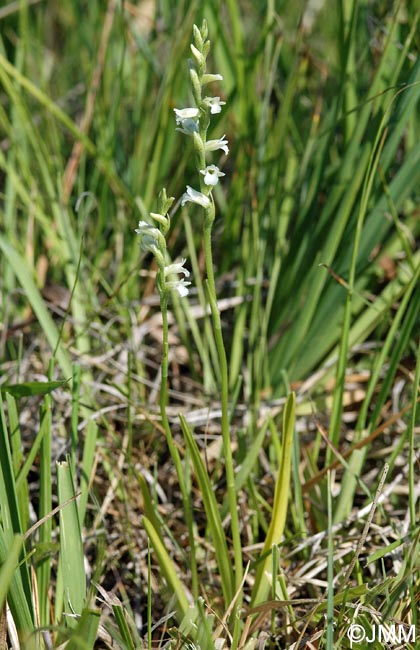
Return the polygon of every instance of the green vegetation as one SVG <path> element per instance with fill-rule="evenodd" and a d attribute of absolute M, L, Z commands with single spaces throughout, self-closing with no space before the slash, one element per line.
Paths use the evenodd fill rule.
<path fill-rule="evenodd" d="M 380 625 L 393 626 L 409 650 L 420 640 L 419 466 L 420 160 L 420 10 L 416 0 L 265 1 L 164 0 L 64 2 L 19 0 L 0 7 L 0 648 L 218 648 L 351 648 L 364 634 L 371 639 Z M 204 141 L 226 135 L 230 151 L 210 151 L 205 164 L 216 163 L 225 175 L 211 190 L 197 178 L 197 141 L 176 131 L 174 109 L 201 104 L 191 89 L 187 63 L 194 26 L 206 19 L 211 43 L 206 72 L 217 74 L 205 91 L 223 100 L 200 135 Z M 164 265 L 134 231 L 155 212 L 163 218 Z M 188 297 L 178 296 L 165 275 L 166 264 L 184 257 L 191 273 Z M 215 197 L 215 220 L 195 202 L 180 205 L 187 184 Z M 368 647 L 383 648 L 378 636 Z"/>

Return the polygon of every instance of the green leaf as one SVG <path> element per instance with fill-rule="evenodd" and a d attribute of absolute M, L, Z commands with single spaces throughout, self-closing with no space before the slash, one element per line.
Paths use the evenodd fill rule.
<path fill-rule="evenodd" d="M 22 548 L 23 540 L 22 536 L 18 535 L 15 535 L 10 546 L 6 551 L 4 563 L 1 564 L 0 575 L 0 611 L 2 610 L 8 593 L 9 586 L 18 563 L 20 553 Z"/>
<path fill-rule="evenodd" d="M 260 603 L 267 597 L 269 589 L 269 583 L 266 574 L 270 569 L 272 563 L 271 552 L 272 546 L 280 543 L 284 530 L 288 505 L 288 499 L 290 487 L 292 448 L 295 422 L 295 418 L 296 402 L 295 393 L 292 392 L 288 397 L 283 415 L 283 436 L 280 463 L 278 475 L 276 483 L 272 516 L 262 552 L 262 556 L 266 558 L 261 562 L 257 572 L 251 602 L 253 606 Z"/>
<path fill-rule="evenodd" d="M 209 529 L 213 542 L 214 550 L 221 579 L 224 597 L 227 604 L 231 602 L 234 595 L 233 582 L 232 567 L 226 540 L 226 535 L 223 526 L 219 509 L 213 488 L 199 450 L 191 431 L 183 415 L 179 415 L 183 434 L 190 451 L 194 468 L 200 488 Z"/>
<path fill-rule="evenodd" d="M 61 546 L 60 561 L 62 572 L 66 606 L 65 610 L 69 613 L 81 614 L 85 604 L 86 596 L 86 576 L 84 566 L 84 558 L 77 504 L 74 498 L 75 494 L 72 474 L 68 461 L 57 462 L 57 474 L 59 505 L 63 506 L 60 511 L 60 542 Z M 75 620 L 70 617 L 65 617 L 71 627 L 75 627 Z"/>
<path fill-rule="evenodd" d="M 13 397 L 18 398 L 41 395 L 45 395 L 50 393 L 54 390 L 63 386 L 68 383 L 69 380 L 62 380 L 60 381 L 38 382 L 25 382 L 17 384 L 3 385 L 0 390 L 5 393 L 11 394 Z"/>
<path fill-rule="evenodd" d="M 24 260 L 18 252 L 4 235 L 0 234 L 0 249 L 3 254 L 12 268 L 26 294 L 28 300 L 43 330 L 52 350 L 57 348 L 56 353 L 57 360 L 65 376 L 70 376 L 72 371 L 71 364 L 67 352 L 60 343 L 60 335 L 28 268 Z"/>
<path fill-rule="evenodd" d="M 171 590 L 175 594 L 182 618 L 186 615 L 189 605 L 186 595 L 186 587 L 182 583 L 178 576 L 178 573 L 158 534 L 149 520 L 144 516 L 142 520 L 148 536 L 149 536 L 151 544 L 158 558 L 160 568 Z"/>
<path fill-rule="evenodd" d="M 86 608 L 83 611 L 75 629 L 72 631 L 70 639 L 66 646 L 66 650 L 90 650 L 94 647 L 97 637 L 97 633 L 99 625 L 101 612 L 96 609 L 90 609 Z"/>

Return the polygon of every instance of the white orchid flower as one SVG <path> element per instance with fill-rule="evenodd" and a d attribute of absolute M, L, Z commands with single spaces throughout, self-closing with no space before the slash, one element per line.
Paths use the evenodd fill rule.
<path fill-rule="evenodd" d="M 160 233 L 160 231 L 156 228 L 150 225 L 148 222 L 144 221 L 139 221 L 137 230 L 135 228 L 135 232 L 143 237 L 146 233 L 147 234 L 155 238 L 155 239 L 159 239 Z"/>
<path fill-rule="evenodd" d="M 157 257 L 158 261 L 162 261 L 163 259 L 162 254 L 160 249 L 165 246 L 165 241 L 161 232 L 156 228 L 145 221 L 139 221 L 138 228 L 134 231 L 140 235 L 141 239 L 140 243 L 141 247 L 144 252 L 150 252 Z"/>
<path fill-rule="evenodd" d="M 219 168 L 215 165 L 210 165 L 205 168 L 199 172 L 204 175 L 204 183 L 208 186 L 215 186 L 218 182 L 220 177 L 226 176 L 225 174 L 219 170 Z"/>
<path fill-rule="evenodd" d="M 165 278 L 168 276 L 176 274 L 183 274 L 185 278 L 190 276 L 190 272 L 184 267 L 185 262 L 186 264 L 186 260 L 184 257 L 181 261 L 181 262 L 169 264 L 170 265 L 165 266 L 164 272 L 165 274 Z"/>
<path fill-rule="evenodd" d="M 183 120 L 187 119 L 196 118 L 199 116 L 199 109 L 195 107 L 188 107 L 190 108 L 179 109 L 175 108 L 173 109 L 175 113 L 176 118 L 176 122 L 177 124 L 181 124 Z"/>
<path fill-rule="evenodd" d="M 166 288 L 170 290 L 176 290 L 180 296 L 181 297 L 185 297 L 188 295 L 189 291 L 188 286 L 190 286 L 192 282 L 187 282 L 183 279 L 178 280 L 170 281 L 166 282 Z"/>
<path fill-rule="evenodd" d="M 215 74 L 205 73 L 202 78 L 201 83 L 203 85 L 216 81 L 222 81 L 224 77 L 220 74 Z"/>
<path fill-rule="evenodd" d="M 220 149 L 224 151 L 226 155 L 229 153 L 228 142 L 225 138 L 225 134 L 221 139 L 215 140 L 210 140 L 205 143 L 205 150 L 206 152 L 213 151 Z"/>
<path fill-rule="evenodd" d="M 195 132 L 198 132 L 198 125 L 196 120 L 199 116 L 199 109 L 195 107 L 187 107 L 189 108 L 179 109 L 175 108 L 174 110 L 176 119 L 176 124 L 180 126 L 175 129 L 186 135 L 191 135 Z"/>
<path fill-rule="evenodd" d="M 172 290 L 176 290 L 182 298 L 188 295 L 188 287 L 191 283 L 185 280 L 185 278 L 190 276 L 190 273 L 184 266 L 186 259 L 182 259 L 180 263 L 174 263 L 167 265 L 164 269 L 165 281 L 165 285 L 167 289 Z M 179 275 L 180 274 L 185 276 L 181 278 L 171 279 L 167 280 L 166 278 Z"/>
<path fill-rule="evenodd" d="M 221 102 L 220 97 L 206 97 L 204 101 L 210 108 L 210 113 L 213 114 L 217 114 L 221 112 L 222 108 L 222 106 L 226 104 L 227 103 L 222 101 Z"/>
<path fill-rule="evenodd" d="M 186 191 L 183 195 L 181 201 L 182 207 L 187 202 L 192 202 L 200 205 L 204 208 L 207 208 L 210 204 L 210 199 L 202 193 L 195 190 L 189 186 L 187 186 Z"/>
<path fill-rule="evenodd" d="M 178 123 L 182 126 L 176 128 L 175 130 L 189 136 L 193 135 L 193 133 L 198 133 L 199 130 L 197 122 L 194 119 L 190 118 L 185 118 Z"/>

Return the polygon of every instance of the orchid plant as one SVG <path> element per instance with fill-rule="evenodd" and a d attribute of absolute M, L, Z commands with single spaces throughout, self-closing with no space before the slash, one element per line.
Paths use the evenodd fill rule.
<path fill-rule="evenodd" d="M 229 425 L 229 393 L 228 368 L 215 286 L 212 247 L 212 229 L 215 217 L 215 205 L 213 197 L 213 189 L 225 175 L 216 164 L 208 164 L 207 155 L 220 150 L 227 156 L 229 152 L 228 143 L 224 135 L 218 139 L 207 140 L 207 134 L 211 121 L 211 116 L 220 113 L 225 103 L 219 96 L 207 96 L 206 91 L 209 84 L 223 80 L 222 75 L 207 73 L 207 59 L 210 49 L 207 24 L 204 19 L 201 27 L 193 26 L 193 42 L 191 46 L 192 58 L 189 62 L 189 72 L 192 94 L 195 105 L 185 108 L 175 108 L 176 130 L 193 139 L 198 176 L 199 190 L 187 185 L 181 200 L 182 206 L 189 202 L 202 208 L 204 213 L 203 226 L 203 234 L 208 296 L 212 317 L 215 340 L 219 357 L 222 416 L 221 424 L 231 528 L 234 556 L 235 589 L 239 592 L 243 576 L 242 554 L 235 482 Z"/>
<path fill-rule="evenodd" d="M 225 155 L 229 154 L 228 142 L 224 135 L 218 139 L 207 140 L 207 132 L 213 115 L 219 114 L 226 103 L 218 96 L 207 96 L 206 89 L 209 84 L 222 80 L 222 75 L 207 73 L 206 62 L 210 49 L 207 24 L 204 20 L 201 27 L 193 26 L 192 58 L 189 62 L 189 73 L 194 106 L 174 109 L 177 131 L 193 139 L 198 181 L 198 189 L 188 185 L 180 200 L 181 206 L 191 203 L 203 210 L 203 235 L 205 258 L 207 295 L 211 311 L 214 334 L 219 359 L 222 420 L 221 424 L 231 530 L 234 554 L 234 592 L 240 594 L 243 575 L 242 554 L 234 470 L 229 425 L 229 393 L 228 368 L 214 278 L 212 245 L 211 238 L 215 214 L 215 204 L 212 190 L 225 175 L 217 165 L 207 160 L 209 154 L 220 151 Z M 161 415 L 169 449 L 178 475 L 186 512 L 191 511 L 185 487 L 180 457 L 172 436 L 166 412 L 168 389 L 168 331 L 167 312 L 168 300 L 171 290 L 176 290 L 182 298 L 188 294 L 189 274 L 184 261 L 169 264 L 165 238 L 170 226 L 169 210 L 174 200 L 167 197 L 164 189 L 159 197 L 159 212 L 149 214 L 158 227 L 141 220 L 136 231 L 140 236 L 142 250 L 154 254 L 158 267 L 157 280 L 163 324 L 163 355 L 162 359 L 160 403 Z M 239 594 L 235 606 L 230 610 L 234 613 L 241 603 Z"/>
<path fill-rule="evenodd" d="M 191 283 L 185 279 L 191 275 L 185 266 L 186 260 L 182 258 L 181 262 L 170 263 L 167 251 L 166 236 L 170 228 L 170 220 L 169 211 L 175 199 L 167 196 L 165 188 L 159 193 L 158 212 L 150 212 L 150 219 L 157 224 L 153 226 L 144 220 L 139 221 L 138 227 L 135 231 L 140 237 L 140 245 L 143 252 L 150 252 L 155 258 L 158 268 L 156 283 L 160 298 L 160 307 L 162 318 L 162 336 L 163 348 L 161 364 L 161 374 L 160 397 L 159 403 L 162 423 L 169 451 L 179 479 L 185 510 L 189 509 L 188 495 L 183 476 L 181 460 L 173 438 L 167 414 L 168 392 L 169 342 L 168 311 L 168 302 L 171 291 L 176 291 L 180 297 L 186 297 L 188 293 L 188 287 Z"/>

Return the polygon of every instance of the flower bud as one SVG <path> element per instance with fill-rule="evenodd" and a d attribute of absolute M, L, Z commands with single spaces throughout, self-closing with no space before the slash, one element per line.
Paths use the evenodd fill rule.
<path fill-rule="evenodd" d="M 194 68 L 190 68 L 189 72 L 195 103 L 196 101 L 196 103 L 198 107 L 201 103 L 201 86 L 197 72 Z"/>
<path fill-rule="evenodd" d="M 201 52 L 204 44 L 203 38 L 200 31 L 198 27 L 194 24 L 193 27 L 193 35 L 196 47 L 197 47 Z"/>
<path fill-rule="evenodd" d="M 205 56 L 192 44 L 191 43 L 190 47 L 194 58 L 197 64 L 199 69 L 200 69 L 204 68 L 206 61 Z"/>

